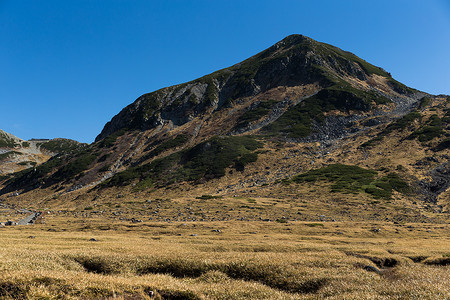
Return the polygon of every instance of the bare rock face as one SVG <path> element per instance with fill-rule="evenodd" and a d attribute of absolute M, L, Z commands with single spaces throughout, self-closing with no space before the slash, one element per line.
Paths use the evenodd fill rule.
<path fill-rule="evenodd" d="M 430 171 L 431 180 L 423 180 L 418 184 L 422 187 L 422 191 L 424 195 L 424 197 L 427 202 L 436 203 L 438 196 L 449 188 L 450 188 L 450 163 L 447 162 L 442 164 Z"/>

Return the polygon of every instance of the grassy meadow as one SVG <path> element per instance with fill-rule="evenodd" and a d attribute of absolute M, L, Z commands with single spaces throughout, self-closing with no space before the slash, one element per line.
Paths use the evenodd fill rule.
<path fill-rule="evenodd" d="M 268 222 L 246 221 L 206 222 L 133 222 L 91 217 L 71 217 L 67 215 L 47 214 L 36 225 L 0 228 L 0 298 L 5 299 L 314 299 L 322 298 L 337 299 L 448 299 L 450 295 L 450 225 L 426 223 L 358 222 Z"/>

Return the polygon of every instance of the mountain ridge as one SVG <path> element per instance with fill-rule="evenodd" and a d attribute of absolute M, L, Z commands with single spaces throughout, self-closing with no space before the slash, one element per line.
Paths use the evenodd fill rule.
<path fill-rule="evenodd" d="M 76 141 L 62 138 L 48 139 L 38 139 L 24 140 L 17 137 L 0 129 L 0 175 L 4 176 L 39 165 L 46 162 L 48 160 L 53 156 L 74 150 L 83 144 Z"/>

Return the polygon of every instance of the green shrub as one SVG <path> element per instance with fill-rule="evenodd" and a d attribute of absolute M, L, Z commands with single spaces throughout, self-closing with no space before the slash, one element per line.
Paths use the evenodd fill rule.
<path fill-rule="evenodd" d="M 106 137 L 98 142 L 98 146 L 102 148 L 108 148 L 114 145 L 118 137 L 122 136 L 123 135 L 127 132 L 127 128 L 123 128 Z"/>
<path fill-rule="evenodd" d="M 25 166 L 30 165 L 35 166 L 37 163 L 33 161 L 26 161 L 18 163 L 18 165 Z"/>
<path fill-rule="evenodd" d="M 97 157 L 96 155 L 89 152 L 85 152 L 80 154 L 79 154 L 77 158 L 71 161 L 67 164 L 55 172 L 50 178 L 53 182 L 66 181 L 70 180 L 84 171 L 94 162 Z"/>
<path fill-rule="evenodd" d="M 426 142 L 431 140 L 442 135 L 444 132 L 441 126 L 425 126 L 415 131 L 407 138 L 412 139 L 418 138 L 417 139 L 421 142 Z"/>
<path fill-rule="evenodd" d="M 447 138 L 442 141 L 436 146 L 432 149 L 432 150 L 436 152 L 446 150 L 444 149 L 449 149 L 450 147 L 450 138 Z"/>
<path fill-rule="evenodd" d="M 377 172 L 373 170 L 364 169 L 357 166 L 334 164 L 318 169 L 312 170 L 302 174 L 295 176 L 290 180 L 291 182 L 300 183 L 320 181 L 328 181 L 333 183 L 331 186 L 331 192 L 350 193 L 357 193 L 364 192 L 376 198 L 380 198 L 391 199 L 393 189 L 402 193 L 406 193 L 410 190 L 408 184 L 404 181 L 395 173 L 389 173 L 388 175 L 378 179 L 376 178 Z"/>
<path fill-rule="evenodd" d="M 378 142 L 382 141 L 384 137 L 381 133 L 380 135 L 377 136 L 364 143 L 359 146 L 359 148 L 366 148 L 375 146 Z"/>
<path fill-rule="evenodd" d="M 443 130 L 442 124 L 442 120 L 436 115 L 432 115 L 427 121 L 425 125 L 413 132 L 408 138 L 409 139 L 413 139 L 417 138 L 422 143 L 430 141 L 435 138 L 440 136 L 445 133 Z"/>
<path fill-rule="evenodd" d="M 278 102 L 274 100 L 267 100 L 269 101 L 260 102 L 255 105 L 252 105 L 249 110 L 245 111 L 238 119 L 235 128 L 238 129 L 246 126 L 250 123 L 258 120 L 269 113 L 273 106 Z"/>
<path fill-rule="evenodd" d="M 14 148 L 16 145 L 15 141 L 7 136 L 8 135 L 2 135 L 0 132 L 0 147 L 5 148 Z"/>
<path fill-rule="evenodd" d="M 8 159 L 9 158 L 15 155 L 22 155 L 22 153 L 20 152 L 14 151 L 10 151 L 5 153 L 0 154 L 0 160 Z"/>
<path fill-rule="evenodd" d="M 99 170 L 99 172 L 105 172 L 109 171 L 110 167 L 109 165 L 104 165 L 106 166 L 102 166 Z"/>
<path fill-rule="evenodd" d="M 154 149 L 147 154 L 145 156 L 143 160 L 148 160 L 146 159 L 152 158 L 159 155 L 164 152 L 170 149 L 176 148 L 181 146 L 187 142 L 189 138 L 187 135 L 183 134 L 179 134 L 174 138 L 168 140 L 160 144 Z"/>
<path fill-rule="evenodd" d="M 401 130 L 403 130 L 412 124 L 416 119 L 420 119 L 421 118 L 421 114 L 417 112 L 412 112 L 407 114 L 401 118 L 390 124 L 381 132 L 374 138 L 364 143 L 359 146 L 361 148 L 371 147 L 375 145 L 379 142 L 383 140 L 384 137 L 394 131 Z"/>
<path fill-rule="evenodd" d="M 76 151 L 79 151 L 86 146 L 86 145 L 73 140 L 65 139 L 56 139 L 40 144 L 40 148 L 42 148 L 54 153 L 72 153 Z"/>
<path fill-rule="evenodd" d="M 431 104 L 431 99 L 429 97 L 425 96 L 423 97 L 419 100 L 418 108 L 420 109 L 423 109 Z"/>
<path fill-rule="evenodd" d="M 402 130 L 406 128 L 411 125 L 414 121 L 421 118 L 422 117 L 420 113 L 418 112 L 411 112 L 387 126 L 383 133 L 386 134 L 393 132 L 395 130 Z"/>
<path fill-rule="evenodd" d="M 146 185 L 158 182 L 165 184 L 182 181 L 196 181 L 202 179 L 209 179 L 224 176 L 226 167 L 244 168 L 246 164 L 257 160 L 257 154 L 251 153 L 263 145 L 252 137 L 244 136 L 229 136 L 227 137 L 214 137 L 191 148 L 176 152 L 167 156 L 137 167 L 130 168 L 113 176 L 105 185 L 109 186 L 124 185 L 130 184 L 134 180 L 146 181 Z"/>
<path fill-rule="evenodd" d="M 274 122 L 263 128 L 263 130 L 271 134 L 277 134 L 282 133 L 291 138 L 300 138 L 308 136 L 311 132 L 311 125 L 312 121 L 323 122 L 325 118 L 324 113 L 334 110 L 344 111 L 348 112 L 352 110 L 362 111 L 366 111 L 370 109 L 372 100 L 378 103 L 386 102 L 383 97 L 371 92 L 364 92 L 352 88 L 348 85 L 340 86 L 335 86 L 322 90 L 315 95 L 304 100 L 295 106 L 290 108 L 280 117 Z"/>
<path fill-rule="evenodd" d="M 369 185 L 374 179 L 376 175 L 376 171 L 364 169 L 356 166 L 338 164 L 334 164 L 323 168 L 309 171 L 303 174 L 293 177 L 292 181 L 297 183 L 321 181 L 330 181 L 335 183 L 331 186 L 332 192 L 343 192 L 358 193 L 364 185 Z"/>

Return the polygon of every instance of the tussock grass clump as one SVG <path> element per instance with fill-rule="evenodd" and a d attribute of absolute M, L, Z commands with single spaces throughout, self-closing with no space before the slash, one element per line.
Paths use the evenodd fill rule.
<path fill-rule="evenodd" d="M 429 265 L 446 266 L 450 265 L 450 257 L 432 257 L 424 260 L 423 263 Z"/>
<path fill-rule="evenodd" d="M 196 199 L 204 200 L 219 199 L 224 198 L 221 196 L 216 196 L 210 195 L 206 194 L 208 195 L 204 195 L 196 197 Z"/>
<path fill-rule="evenodd" d="M 189 278 L 201 278 L 204 280 L 213 274 L 215 276 L 249 281 L 257 281 L 270 287 L 293 293 L 315 293 L 329 281 L 325 278 L 304 278 L 303 274 L 291 266 L 282 266 L 266 263 L 258 263 L 250 261 L 233 261 L 225 263 L 209 263 L 197 260 L 175 259 L 167 260 L 152 260 L 145 262 L 143 267 L 140 267 L 136 272 L 141 275 L 146 274 L 167 274 L 179 278 L 191 277 Z"/>
<path fill-rule="evenodd" d="M 112 261 L 107 259 L 103 257 L 78 257 L 73 260 L 81 264 L 86 271 L 99 274 L 105 274 L 105 275 L 121 273 L 123 270 L 120 269 L 121 266 L 116 261 Z"/>
<path fill-rule="evenodd" d="M 370 298 L 446 299 L 450 292 L 448 285 L 448 268 L 438 264 L 414 263 L 408 258 L 422 256 L 429 260 L 448 258 L 448 240 L 445 234 L 448 229 L 447 224 L 414 224 L 415 231 L 408 231 L 406 225 L 331 222 L 313 223 L 293 222 L 286 224 L 271 222 L 222 222 L 212 223 L 194 222 L 183 226 L 177 223 L 141 223 L 132 227 L 126 226 L 121 222 L 111 224 L 104 220 L 83 218 L 83 222 L 104 226 L 109 225 L 114 229 L 105 232 L 93 226 L 87 231 L 81 231 L 76 223 L 69 227 L 65 218 L 51 218 L 50 214 L 46 224 L 25 227 L 3 228 L 0 232 L 1 265 L 0 284 L 0 298 L 5 299 L 182 299 L 305 299 L 329 298 L 364 299 Z M 54 226 L 65 227 L 69 231 L 47 232 Z M 374 226 L 383 226 L 380 233 L 367 233 Z M 219 227 L 223 230 L 219 236 L 210 230 Z M 199 234 L 195 237 L 188 234 L 193 230 Z M 91 236 L 98 238 L 96 242 L 88 241 Z M 426 232 L 425 228 L 433 228 L 433 234 Z M 322 226 L 304 226 L 307 224 L 322 224 Z M 336 230 L 342 231 L 344 235 L 336 235 Z M 248 238 L 249 230 L 256 232 Z M 379 272 L 369 271 L 375 267 Z M 30 234 L 36 238 L 29 239 Z"/>
<path fill-rule="evenodd" d="M 25 299 L 27 293 L 29 289 L 24 283 L 18 282 L 4 281 L 0 281 L 0 297 L 4 297 L 6 299 Z"/>

